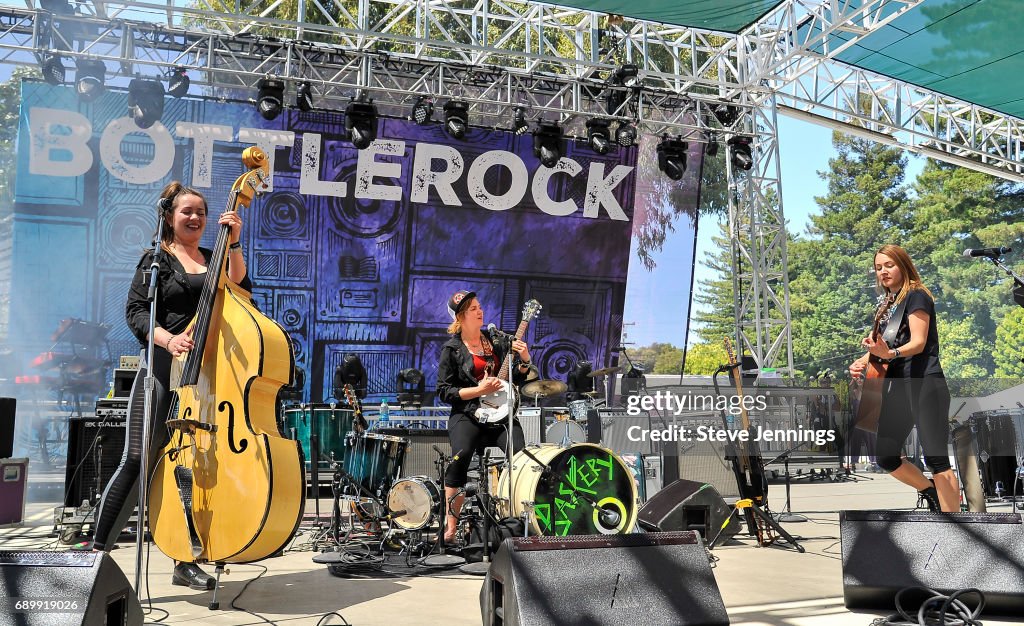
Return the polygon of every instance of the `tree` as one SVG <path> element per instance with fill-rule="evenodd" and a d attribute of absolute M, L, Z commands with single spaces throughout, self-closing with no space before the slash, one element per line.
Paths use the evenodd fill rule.
<path fill-rule="evenodd" d="M 995 339 L 995 347 L 993 351 L 996 376 L 1008 378 L 1024 378 L 1024 363 L 1020 362 L 1024 354 L 1024 308 L 1016 307 L 1005 315 L 996 328 Z"/>
<path fill-rule="evenodd" d="M 685 374 L 696 375 L 711 375 L 722 365 L 728 361 L 723 342 L 720 340 L 716 342 L 705 342 L 694 344 L 687 349 Z"/>

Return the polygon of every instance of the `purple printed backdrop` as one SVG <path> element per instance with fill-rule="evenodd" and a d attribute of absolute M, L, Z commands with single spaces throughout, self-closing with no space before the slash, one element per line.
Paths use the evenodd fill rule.
<path fill-rule="evenodd" d="M 109 324 L 112 355 L 137 353 L 137 346 L 123 322 L 123 301 L 133 268 L 154 227 L 153 206 L 160 188 L 174 178 L 195 184 L 192 173 L 208 166 L 211 223 L 223 208 L 230 185 L 241 172 L 242 129 L 278 129 L 294 132 L 294 140 L 276 150 L 272 192 L 253 204 L 242 238 L 261 310 L 280 322 L 293 338 L 297 364 L 307 372 L 306 400 L 319 401 L 330 397 L 334 369 L 347 352 L 359 353 L 369 372 L 371 401 L 394 394 L 396 372 L 407 367 L 420 368 L 433 389 L 439 348 L 447 338 L 445 301 L 451 292 L 465 287 L 479 292 L 487 320 L 514 331 L 523 302 L 534 297 L 545 307 L 526 335 L 543 378 L 562 379 L 579 358 L 605 365 L 620 339 L 633 214 L 636 151 L 619 149 L 603 157 L 567 141 L 567 157 L 582 167 L 578 174 L 555 173 L 547 186 L 552 202 L 572 201 L 580 208 L 568 215 L 552 215 L 536 206 L 531 185 L 540 166 L 532 154 L 532 136 L 473 128 L 463 141 L 451 140 L 438 125 L 420 127 L 403 120 L 381 120 L 377 139 L 406 141 L 403 154 L 376 157 L 378 162 L 401 164 L 402 176 L 375 178 L 373 184 L 401 187 L 400 200 L 355 199 L 358 153 L 342 136 L 344 117 L 339 113 L 287 111 L 272 123 L 259 118 L 251 104 L 168 98 L 162 122 L 150 130 L 173 140 L 173 156 L 161 154 L 158 142 L 137 132 L 125 135 L 117 149 L 125 170 L 166 162 L 166 172 L 145 183 L 126 182 L 103 152 L 105 130 L 124 115 L 126 95 L 110 90 L 95 104 L 80 104 L 71 89 L 26 82 L 23 95 L 12 269 L 11 343 L 28 354 L 47 348 L 47 338 L 62 318 L 77 317 Z M 507 210 L 484 209 L 468 188 L 467 175 L 476 159 L 489 150 L 518 154 L 530 177 L 522 201 Z M 453 186 L 462 206 L 446 206 L 433 187 L 425 202 L 411 201 L 411 168 L 420 143 L 455 147 L 466 169 Z M 320 134 L 319 181 L 348 183 L 347 196 L 300 194 L 304 134 Z M 592 216 L 583 216 L 594 164 L 603 164 L 606 179 L 619 164 L 632 168 L 611 190 L 626 219 L 615 219 L 604 202 Z M 208 164 L 181 131 L 182 123 L 214 125 L 231 136 L 214 142 Z M 93 161 L 83 175 L 70 176 L 76 151 L 66 145 L 82 122 Z M 490 194 L 507 192 L 513 177 L 505 167 L 488 167 L 482 183 Z M 59 114 L 60 124 L 40 127 L 42 108 L 77 113 Z M 54 251 L 53 264 L 40 264 L 35 253 L 41 244 Z M 453 162 L 434 161 L 430 171 L 441 172 Z M 50 159 L 50 171 L 29 161 Z M 217 229 L 210 228 L 205 241 L 210 245 Z"/>

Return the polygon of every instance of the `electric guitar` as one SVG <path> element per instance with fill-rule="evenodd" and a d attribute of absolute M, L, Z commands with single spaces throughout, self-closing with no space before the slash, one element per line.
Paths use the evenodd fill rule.
<path fill-rule="evenodd" d="M 502 387 L 496 391 L 481 397 L 480 406 L 475 413 L 477 421 L 481 423 L 498 423 L 508 419 L 510 408 L 513 416 L 517 410 L 519 403 L 518 389 L 511 383 L 509 375 L 509 359 L 506 357 L 497 376 L 502 382 Z M 537 315 L 542 307 L 538 300 L 532 299 L 524 304 L 521 321 L 515 335 L 515 340 L 521 340 L 525 334 L 530 321 Z"/>
<path fill-rule="evenodd" d="M 351 384 L 346 383 L 343 387 L 343 393 L 347 402 L 353 411 L 353 430 L 357 435 L 366 431 L 367 423 L 363 417 L 361 404 Z"/>
<path fill-rule="evenodd" d="M 749 441 L 739 440 L 738 445 L 738 464 L 735 469 L 737 474 L 741 498 L 753 500 L 755 505 L 762 506 L 765 501 L 767 492 L 761 458 L 756 449 Z M 739 367 L 733 368 L 736 394 L 740 400 L 739 405 L 742 430 L 750 433 L 750 423 L 748 414 L 743 402 L 742 376 Z M 737 360 L 729 338 L 725 337 L 724 344 L 728 357 L 729 366 L 737 366 Z"/>

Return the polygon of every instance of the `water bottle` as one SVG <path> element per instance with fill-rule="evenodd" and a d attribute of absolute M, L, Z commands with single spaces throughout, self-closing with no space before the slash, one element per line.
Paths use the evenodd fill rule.
<path fill-rule="evenodd" d="M 114 381 L 110 381 L 109 385 L 109 389 L 106 398 L 111 400 L 114 396 Z"/>
<path fill-rule="evenodd" d="M 388 425 L 390 418 L 390 409 L 386 398 L 383 398 L 379 409 L 378 424 L 379 427 L 385 427 Z"/>

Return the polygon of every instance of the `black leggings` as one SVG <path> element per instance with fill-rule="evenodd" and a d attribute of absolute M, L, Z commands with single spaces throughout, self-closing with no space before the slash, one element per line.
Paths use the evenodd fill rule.
<path fill-rule="evenodd" d="M 889 473 L 901 467 L 903 446 L 915 422 L 924 452 L 926 463 L 934 474 L 951 469 L 948 452 L 950 395 L 944 377 L 940 375 L 931 375 L 921 378 L 885 378 L 882 405 L 877 434 L 876 451 L 878 465 Z"/>
<path fill-rule="evenodd" d="M 96 549 L 109 551 L 126 525 L 137 503 L 143 439 L 146 365 L 146 356 L 144 351 L 140 358 L 141 364 L 133 385 L 129 404 L 125 448 L 119 465 L 104 491 L 95 526 L 94 545 Z M 154 399 L 155 408 L 150 427 L 150 457 L 147 464 L 146 478 L 152 475 L 159 452 L 169 441 L 169 436 L 165 423 L 172 395 L 167 392 L 170 376 L 171 355 L 163 349 L 157 349 L 154 358 L 155 384 Z"/>
<path fill-rule="evenodd" d="M 498 446 L 504 451 L 507 447 L 507 424 L 482 424 L 461 413 L 451 417 L 448 422 L 448 433 L 452 448 L 453 459 L 445 473 L 445 486 L 456 488 L 464 487 L 467 482 L 467 474 L 474 452 L 490 446 Z M 519 422 L 513 419 L 513 453 L 525 447 L 525 438 Z"/>

